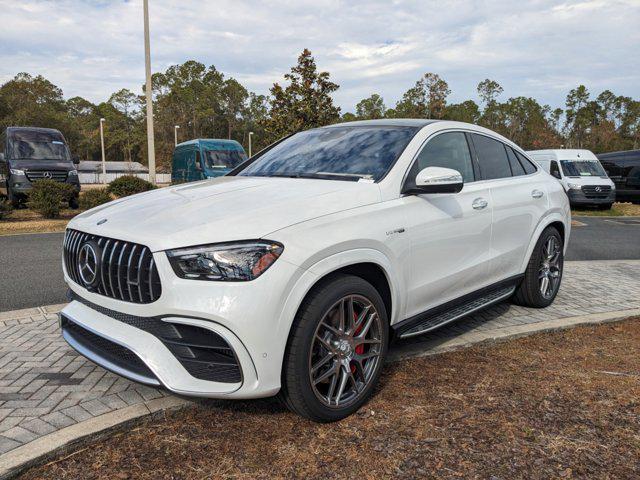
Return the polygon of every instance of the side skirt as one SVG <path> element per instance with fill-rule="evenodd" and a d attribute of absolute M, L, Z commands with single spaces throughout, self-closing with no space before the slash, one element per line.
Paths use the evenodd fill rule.
<path fill-rule="evenodd" d="M 412 337 L 431 331 L 470 314 L 506 299 L 512 295 L 524 276 L 521 274 L 463 296 L 438 306 L 402 321 L 392 327 L 396 338 L 401 339 Z"/>

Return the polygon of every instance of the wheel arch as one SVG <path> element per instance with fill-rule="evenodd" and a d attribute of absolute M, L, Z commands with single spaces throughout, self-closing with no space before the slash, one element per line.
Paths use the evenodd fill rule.
<path fill-rule="evenodd" d="M 531 237 L 530 242 L 523 260 L 520 271 L 524 272 L 537 242 L 540 236 L 545 229 L 551 226 L 556 228 L 561 235 L 563 243 L 564 253 L 566 253 L 570 231 L 570 220 L 568 220 L 559 212 L 552 212 L 541 219 Z"/>

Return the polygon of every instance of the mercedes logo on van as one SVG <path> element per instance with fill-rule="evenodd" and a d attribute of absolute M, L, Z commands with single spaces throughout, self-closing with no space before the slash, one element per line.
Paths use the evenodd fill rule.
<path fill-rule="evenodd" d="M 78 268 L 80 277 L 85 287 L 90 290 L 96 288 L 99 282 L 100 264 L 100 246 L 94 241 L 91 240 L 86 242 L 82 245 L 78 254 Z"/>
<path fill-rule="evenodd" d="M 53 177 L 52 173 L 47 171 L 43 173 L 43 178 L 48 179 L 52 179 Z"/>
<path fill-rule="evenodd" d="M 602 190 L 603 189 L 599 186 L 596 186 L 595 188 L 595 192 L 601 192 Z"/>

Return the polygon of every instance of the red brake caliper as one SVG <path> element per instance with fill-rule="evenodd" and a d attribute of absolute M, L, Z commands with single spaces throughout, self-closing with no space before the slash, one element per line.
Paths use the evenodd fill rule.
<path fill-rule="evenodd" d="M 360 355 L 364 353 L 364 344 L 359 344 L 361 345 L 356 346 L 355 351 L 356 354 Z M 354 332 L 354 336 L 358 335 L 362 329 L 364 325 L 365 324 L 361 324 Z M 355 365 L 351 364 L 350 367 L 352 373 L 355 373 L 356 369 Z M 354 321 L 358 320 L 357 319 L 357 315 L 354 311 Z"/>

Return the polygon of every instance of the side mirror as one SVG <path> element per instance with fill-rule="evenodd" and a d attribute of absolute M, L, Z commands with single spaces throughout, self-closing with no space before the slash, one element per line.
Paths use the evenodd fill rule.
<path fill-rule="evenodd" d="M 0 162 L 5 162 L 5 158 L 4 153 L 0 153 Z"/>
<path fill-rule="evenodd" d="M 73 155 L 75 156 L 72 156 L 72 160 L 73 164 L 78 165 L 80 163 L 80 159 L 77 155 Z"/>
<path fill-rule="evenodd" d="M 198 158 L 195 163 L 195 166 L 197 171 L 203 171 L 201 162 Z"/>
<path fill-rule="evenodd" d="M 408 190 L 402 193 L 421 194 L 436 193 L 457 193 L 461 191 L 464 183 L 462 175 L 457 170 L 441 167 L 427 167 L 418 173 L 415 180 L 415 187 Z"/>

